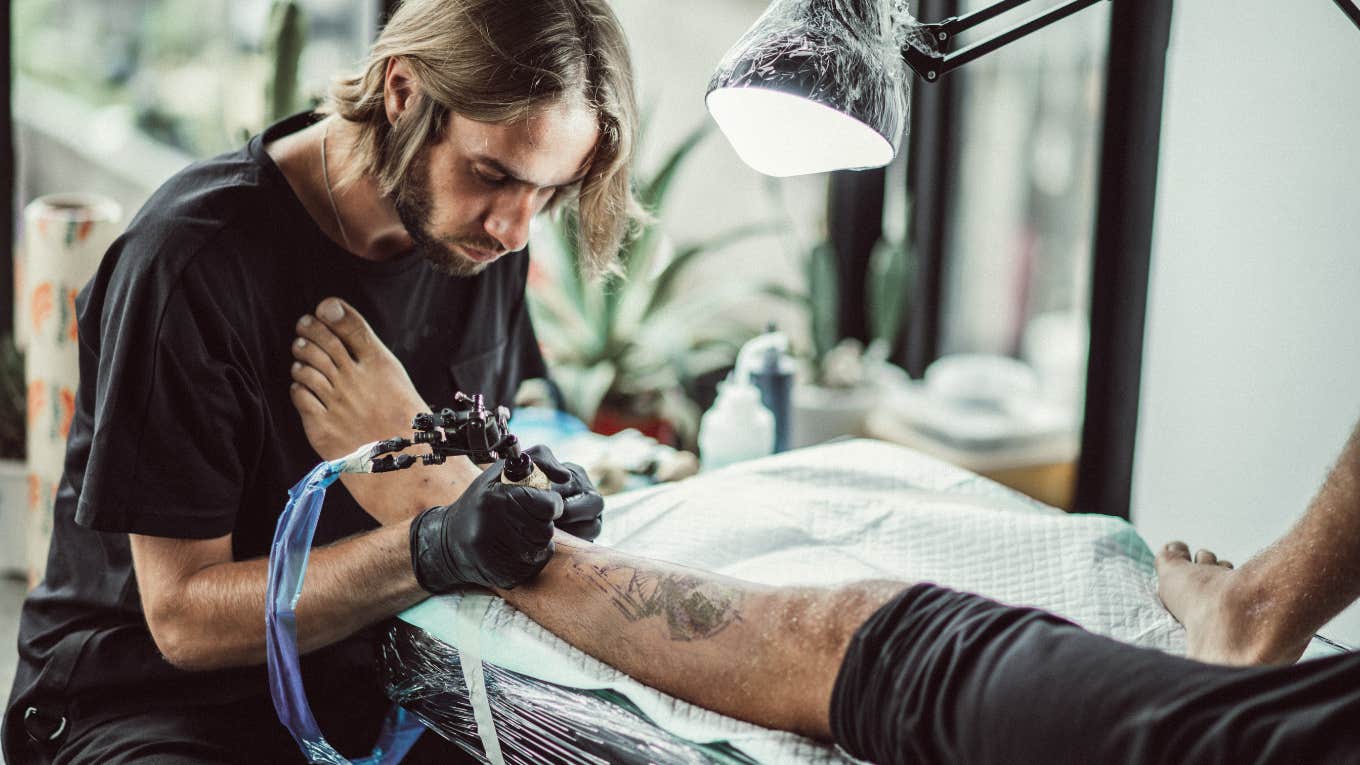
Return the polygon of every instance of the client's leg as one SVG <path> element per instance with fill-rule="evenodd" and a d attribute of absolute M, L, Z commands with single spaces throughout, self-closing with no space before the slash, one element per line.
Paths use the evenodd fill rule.
<path fill-rule="evenodd" d="M 899 582 L 869 581 L 833 588 L 768 587 L 667 563 L 629 556 L 558 533 L 554 558 L 532 583 L 499 593 L 513 605 L 572 645 L 652 686 L 703 707 L 769 727 L 794 731 L 824 739 L 831 738 L 828 716 L 832 686 L 852 633 L 876 610 L 907 585 Z"/>
<path fill-rule="evenodd" d="M 701 706 L 756 723 L 833 740 L 858 757 L 879 763 L 1343 762 L 1360 748 L 1360 654 L 1280 668 L 1236 669 L 1205 664 L 1095 636 L 1050 613 L 1007 606 L 935 585 L 869 582 L 825 589 L 768 587 L 623 554 L 558 535 L 558 551 L 535 582 L 499 594 L 572 645 L 658 689 Z"/>
<path fill-rule="evenodd" d="M 1337 463 L 1303 516 L 1285 536 L 1236 570 L 1220 563 L 1211 552 L 1200 550 L 1192 561 L 1188 547 L 1176 541 L 1166 546 L 1158 557 L 1159 592 L 1167 607 L 1187 627 L 1190 657 L 1226 664 L 1285 663 L 1297 660 L 1314 632 L 1360 596 L 1360 425 L 1356 428 Z"/>

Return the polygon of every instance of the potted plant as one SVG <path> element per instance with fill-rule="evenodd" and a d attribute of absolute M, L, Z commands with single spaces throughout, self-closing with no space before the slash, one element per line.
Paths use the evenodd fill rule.
<path fill-rule="evenodd" d="M 27 419 L 23 356 L 16 347 L 11 336 L 0 337 L 0 574 L 22 573 L 26 569 L 24 528 L 27 509 L 27 486 L 25 456 L 26 419 Z"/>
<path fill-rule="evenodd" d="M 665 443 L 692 444 L 697 427 L 698 407 L 684 394 L 684 384 L 698 375 L 731 364 L 742 341 L 757 333 L 758 328 L 721 318 L 725 311 L 759 294 L 763 285 L 747 282 L 729 283 L 681 294 L 682 278 L 708 255 L 748 237 L 772 230 L 768 225 L 742 226 L 700 241 L 674 244 L 664 231 L 665 208 L 677 173 L 709 132 L 706 124 L 689 133 L 666 157 L 655 173 L 638 178 L 638 195 L 651 217 L 619 251 L 619 276 L 594 286 L 583 277 L 577 242 L 577 217 L 568 209 L 540 222 L 533 240 L 528 296 L 530 311 L 563 406 L 569 412 L 606 435 L 631 426 Z"/>
<path fill-rule="evenodd" d="M 840 436 L 862 434 L 865 418 L 878 401 L 881 387 L 906 373 L 887 362 L 893 349 L 897 347 L 906 327 L 908 299 L 914 278 L 914 265 L 905 242 L 880 239 L 873 251 L 866 276 L 866 307 L 870 337 L 867 347 L 858 340 L 839 336 L 838 313 L 840 294 L 833 248 L 825 240 L 810 248 L 805 262 L 806 293 L 789 293 L 776 288 L 774 293 L 802 305 L 807 314 L 809 343 L 804 371 L 794 389 L 792 446 L 806 446 Z"/>

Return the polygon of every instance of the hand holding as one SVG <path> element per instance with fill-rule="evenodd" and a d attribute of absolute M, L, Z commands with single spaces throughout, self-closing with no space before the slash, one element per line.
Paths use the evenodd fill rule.
<path fill-rule="evenodd" d="M 453 504 L 427 509 L 412 522 L 410 539 L 413 570 L 421 587 L 436 595 L 469 584 L 501 589 L 510 589 L 534 577 L 547 563 L 553 552 L 553 522 L 563 515 L 564 500 L 556 491 L 545 491 L 501 483 L 500 476 L 505 463 L 498 461 L 477 477 Z"/>
<path fill-rule="evenodd" d="M 593 541 L 601 531 L 604 500 L 581 466 L 573 463 L 560 463 L 547 447 L 540 445 L 525 450 L 552 483 L 552 489 L 562 497 L 564 504 L 563 514 L 556 522 L 557 528 L 587 541 Z"/>

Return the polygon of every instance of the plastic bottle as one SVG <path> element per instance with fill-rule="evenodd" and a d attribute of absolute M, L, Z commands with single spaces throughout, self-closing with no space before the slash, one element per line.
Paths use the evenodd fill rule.
<path fill-rule="evenodd" d="M 759 390 L 751 383 L 749 374 L 740 373 L 740 368 L 719 385 L 717 398 L 714 404 L 701 418 L 699 433 L 700 458 L 704 469 L 714 469 L 737 462 L 769 455 L 774 449 L 775 428 L 773 414 L 762 404 Z"/>
<path fill-rule="evenodd" d="M 792 399 L 795 371 L 795 365 L 788 353 L 788 341 L 786 336 L 771 327 L 766 333 L 750 341 L 743 347 L 738 364 L 738 370 L 745 370 L 751 381 L 760 390 L 761 400 L 774 416 L 775 430 L 774 453 L 786 451 L 790 445 L 790 435 L 792 424 Z"/>

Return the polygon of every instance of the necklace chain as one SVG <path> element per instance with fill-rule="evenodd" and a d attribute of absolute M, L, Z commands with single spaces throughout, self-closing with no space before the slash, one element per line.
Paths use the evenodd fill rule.
<path fill-rule="evenodd" d="M 339 214 L 328 173 L 326 143 L 329 127 L 329 120 L 326 121 L 321 141 L 321 165 L 328 198 L 333 215 L 347 250 L 352 249 L 345 227 Z"/>

